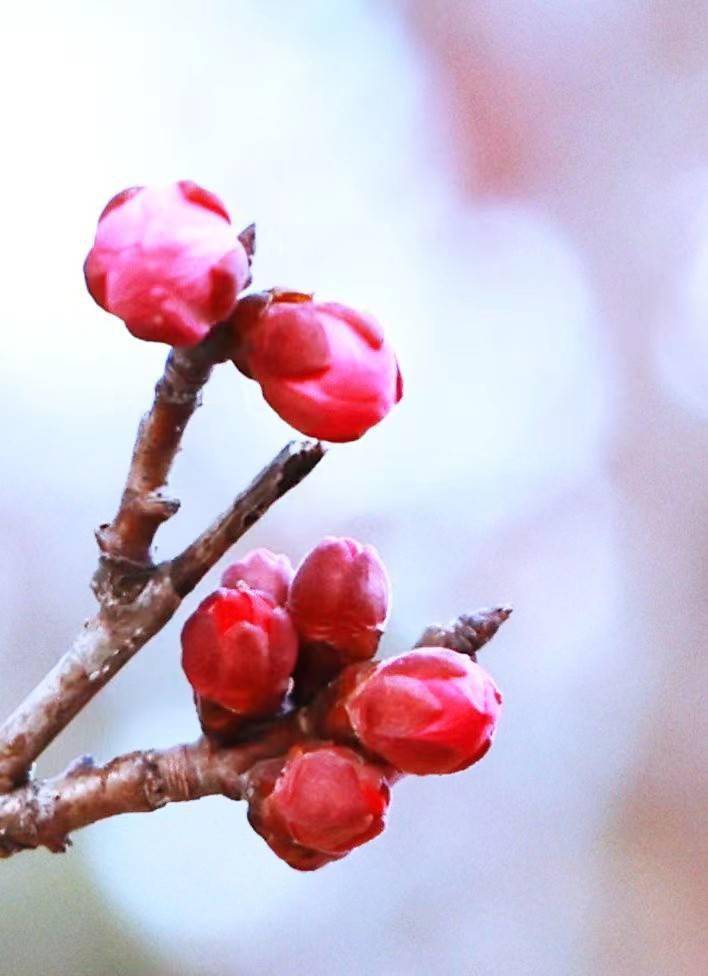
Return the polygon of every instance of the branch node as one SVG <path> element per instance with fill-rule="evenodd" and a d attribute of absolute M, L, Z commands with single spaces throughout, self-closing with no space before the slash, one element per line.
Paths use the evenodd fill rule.
<path fill-rule="evenodd" d="M 238 234 L 238 239 L 244 248 L 249 262 L 249 267 L 252 263 L 256 248 L 256 227 L 255 223 L 251 223 Z"/>

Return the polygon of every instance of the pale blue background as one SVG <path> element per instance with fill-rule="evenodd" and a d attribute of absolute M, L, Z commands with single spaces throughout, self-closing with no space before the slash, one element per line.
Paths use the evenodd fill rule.
<path fill-rule="evenodd" d="M 426 623 L 492 602 L 511 601 L 517 613 L 483 658 L 506 694 L 506 711 L 495 748 L 481 766 L 457 777 L 407 781 L 397 786 L 387 835 L 346 860 L 310 877 L 287 870 L 249 830 L 241 806 L 213 800 L 106 823 L 79 835 L 70 855 L 26 855 L 0 866 L 0 976 L 146 974 L 448 976 L 697 976 L 702 972 L 700 824 L 708 795 L 701 770 L 700 679 L 705 675 L 708 419 L 708 8 L 697 0 L 544 0 L 258 0 L 40 3 L 6 10 L 0 42 L 1 127 L 0 510 L 0 707 L 7 712 L 64 649 L 92 605 L 87 583 L 96 558 L 91 530 L 114 511 L 137 421 L 159 372 L 164 349 L 135 342 L 84 293 L 81 267 L 99 211 L 113 192 L 136 183 L 191 177 L 222 195 L 239 223 L 258 222 L 257 286 L 287 285 L 367 308 L 380 317 L 400 354 L 408 391 L 399 409 L 360 443 L 335 449 L 308 482 L 271 512 L 248 540 L 300 555 L 324 534 L 353 534 L 381 549 L 394 582 L 395 604 L 385 653 L 406 649 Z M 195 535 L 291 434 L 262 404 L 257 387 L 223 366 L 188 434 L 172 483 L 184 509 L 159 537 L 166 555 Z M 178 633 L 194 599 L 42 759 L 41 772 L 55 771 L 80 751 L 106 758 L 124 749 L 171 743 L 197 734 L 188 688 L 178 669 Z"/>

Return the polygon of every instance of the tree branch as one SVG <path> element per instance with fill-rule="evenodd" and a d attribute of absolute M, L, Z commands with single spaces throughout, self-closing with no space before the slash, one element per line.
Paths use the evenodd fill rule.
<path fill-rule="evenodd" d="M 158 524 L 152 502 L 166 477 L 179 444 L 184 425 L 198 403 L 198 395 L 220 347 L 216 339 L 189 350 L 173 350 L 167 361 L 164 376 L 158 384 L 154 406 L 141 424 L 124 495 L 114 523 L 98 532 L 103 553 L 93 586 L 102 609 L 86 623 L 69 650 L 0 728 L 0 795 L 27 780 L 32 763 L 101 688 L 171 619 L 181 602 L 226 550 L 246 532 L 278 499 L 310 473 L 324 455 L 324 448 L 314 441 L 294 442 L 284 448 L 218 520 L 177 558 L 153 567 L 148 550 Z"/>
<path fill-rule="evenodd" d="M 219 793 L 232 799 L 241 799 L 244 792 L 244 775 L 255 762 L 280 754 L 301 735 L 293 721 L 284 721 L 273 725 L 258 741 L 216 751 L 205 739 L 164 750 L 139 751 L 121 756 L 102 766 L 95 766 L 91 757 L 84 757 L 73 764 L 60 776 L 42 781 L 33 781 L 0 798 L 0 860 L 24 850 L 44 847 L 53 852 L 64 852 L 70 843 L 69 835 L 76 830 L 103 819 L 126 813 L 152 812 L 170 803 L 194 800 Z"/>
<path fill-rule="evenodd" d="M 216 326 L 202 342 L 188 349 L 173 349 L 169 355 L 150 410 L 140 422 L 126 483 L 115 518 L 96 532 L 101 557 L 91 585 L 100 605 L 99 613 L 87 621 L 69 650 L 0 728 L 0 795 L 27 781 L 32 763 L 101 688 L 170 620 L 184 598 L 221 556 L 278 499 L 316 467 L 325 450 L 315 442 L 292 443 L 282 450 L 234 502 L 230 509 L 176 559 L 154 566 L 150 550 L 159 525 L 177 511 L 179 504 L 162 493 L 188 421 L 200 403 L 201 393 L 214 365 L 227 359 L 231 335 L 228 325 Z"/>
<path fill-rule="evenodd" d="M 181 597 L 191 591 L 205 573 L 265 512 L 270 506 L 304 478 L 324 456 L 325 449 L 321 443 L 313 441 L 289 443 L 258 476 L 254 481 L 210 527 L 170 563 L 170 575 L 174 589 Z"/>
<path fill-rule="evenodd" d="M 201 402 L 201 392 L 211 373 L 213 365 L 226 359 L 230 337 L 228 326 L 220 326 L 213 329 L 205 339 L 194 347 L 173 349 L 167 359 L 163 375 L 156 385 L 153 405 L 140 423 L 127 478 L 118 511 L 110 524 L 101 526 L 97 533 L 99 547 L 106 557 L 141 566 L 151 566 L 150 548 L 159 525 L 178 510 L 179 502 L 162 495 L 174 459 L 179 450 L 183 433 L 188 421 Z"/>
<path fill-rule="evenodd" d="M 63 852 L 70 843 L 69 834 L 96 821 L 124 813 L 151 812 L 171 802 L 182 802 L 220 794 L 232 799 L 243 799 L 248 770 L 258 761 L 283 754 L 294 743 L 310 737 L 320 724 L 319 705 L 327 701 L 325 688 L 313 703 L 254 727 L 249 740 L 234 746 L 219 747 L 202 738 L 193 744 L 127 754 L 99 767 L 87 756 L 79 760 L 60 776 L 48 780 L 31 782 L 0 798 L 0 858 L 6 858 L 23 850 L 45 847 L 54 852 Z M 509 614 L 509 607 L 502 611 L 483 611 L 459 618 L 447 627 L 435 627 L 436 645 L 458 650 L 461 631 L 471 626 L 469 621 L 488 622 L 489 640 Z M 428 628 L 419 642 L 419 647 L 433 628 Z"/>
<path fill-rule="evenodd" d="M 25 781 L 32 763 L 84 706 L 171 618 L 184 598 L 233 542 L 238 540 L 267 510 L 279 498 L 303 479 L 323 457 L 324 449 L 313 441 L 290 444 L 261 472 L 220 519 L 176 559 L 159 565 L 147 577 L 141 588 L 124 602 L 120 599 L 104 600 L 101 611 L 86 623 L 71 648 L 0 728 L 0 794 Z"/>

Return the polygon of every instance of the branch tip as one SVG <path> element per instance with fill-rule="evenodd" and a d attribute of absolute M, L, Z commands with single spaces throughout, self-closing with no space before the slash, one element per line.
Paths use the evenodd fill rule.
<path fill-rule="evenodd" d="M 426 628 L 415 647 L 445 647 L 467 655 L 476 660 L 476 652 L 492 639 L 500 627 L 510 617 L 513 607 L 506 605 L 481 609 L 470 614 L 462 615 L 445 626 L 435 625 Z"/>

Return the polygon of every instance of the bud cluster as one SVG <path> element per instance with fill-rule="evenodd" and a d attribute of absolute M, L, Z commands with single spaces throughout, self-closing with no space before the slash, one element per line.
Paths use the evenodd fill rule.
<path fill-rule="evenodd" d="M 299 706 L 303 740 L 281 756 L 255 764 L 248 775 L 249 822 L 280 858 L 299 870 L 312 870 L 341 857 L 382 832 L 393 783 L 404 774 L 437 775 L 461 771 L 481 759 L 491 745 L 501 708 L 501 696 L 491 677 L 468 655 L 442 647 L 422 647 L 382 661 L 373 661 L 388 618 L 391 586 L 377 551 L 354 540 L 327 537 L 294 569 L 287 556 L 258 548 L 224 570 L 220 588 L 207 597 L 185 625 L 182 635 L 184 671 L 192 684 L 204 733 L 221 745 L 248 735 L 252 724 Z"/>
<path fill-rule="evenodd" d="M 225 326 L 225 359 L 231 359 L 241 372 L 259 383 L 265 400 L 289 425 L 314 438 L 342 442 L 356 440 L 386 416 L 402 395 L 402 381 L 397 359 L 378 322 L 371 316 L 337 303 L 314 301 L 312 295 L 278 289 L 238 298 L 250 283 L 255 234 L 253 226 L 237 234 L 225 205 L 216 195 L 188 180 L 164 186 L 131 187 L 113 197 L 100 215 L 95 240 L 83 266 L 88 290 L 98 305 L 122 320 L 134 337 L 176 346 L 191 346 L 206 338 L 216 324 Z"/>
<path fill-rule="evenodd" d="M 299 742 L 283 755 L 257 763 L 246 776 L 250 823 L 280 857 L 295 868 L 310 870 L 341 857 L 382 832 L 392 784 L 403 774 L 446 774 L 466 768 L 484 755 L 492 742 L 502 699 L 491 677 L 460 647 L 426 646 L 381 662 L 373 661 L 388 618 L 391 586 L 377 551 L 352 539 L 324 538 L 295 569 L 287 557 L 259 548 L 225 569 L 219 588 L 203 600 L 182 631 L 182 662 L 205 734 L 217 745 L 228 745 L 254 733 L 257 724 L 295 709 Z M 182 181 L 163 187 L 133 187 L 113 196 L 99 217 L 95 240 L 84 265 L 87 286 L 97 304 L 123 321 L 130 333 L 141 339 L 187 348 L 207 339 L 208 362 L 230 360 L 242 374 L 258 383 L 265 400 L 282 419 L 308 436 L 336 442 L 354 441 L 383 419 L 403 395 L 402 377 L 395 354 L 376 319 L 339 303 L 317 301 L 306 293 L 276 289 L 242 296 L 250 281 L 256 231 L 252 226 L 238 234 L 221 199 L 193 182 Z"/>
<path fill-rule="evenodd" d="M 383 563 L 374 548 L 349 539 L 326 538 L 307 554 L 296 571 L 287 556 L 276 554 L 264 548 L 256 549 L 223 571 L 221 587 L 208 596 L 189 618 L 182 632 L 182 666 L 195 694 L 204 732 L 223 742 L 239 736 L 247 720 L 263 719 L 278 713 L 289 691 L 297 703 L 308 700 L 350 662 L 371 658 L 375 653 L 389 613 L 389 583 Z M 231 721 L 222 713 L 225 708 L 231 715 Z"/>

